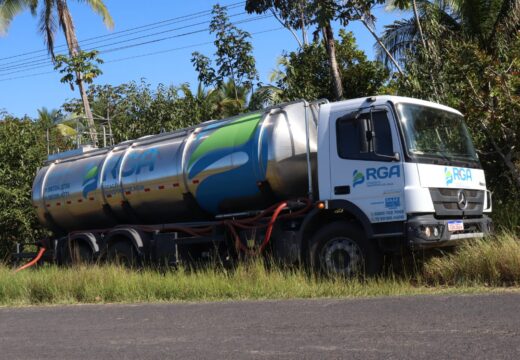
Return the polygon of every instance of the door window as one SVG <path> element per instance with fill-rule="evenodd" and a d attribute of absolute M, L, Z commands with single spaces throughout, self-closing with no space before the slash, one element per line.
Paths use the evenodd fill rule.
<path fill-rule="evenodd" d="M 338 155 L 342 158 L 346 159 L 383 160 L 394 155 L 391 130 L 386 110 L 376 110 L 359 114 L 348 114 L 337 119 L 336 124 L 337 145 Z"/>

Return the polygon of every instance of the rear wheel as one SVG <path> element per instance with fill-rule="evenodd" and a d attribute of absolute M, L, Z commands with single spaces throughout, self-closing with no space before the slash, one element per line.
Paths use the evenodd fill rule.
<path fill-rule="evenodd" d="M 89 264 L 93 263 L 94 259 L 94 255 L 90 245 L 89 245 L 83 241 L 76 241 L 72 243 L 71 250 L 71 263 L 74 265 Z"/>
<path fill-rule="evenodd" d="M 352 223 L 340 222 L 336 222 L 328 225 L 316 233 L 312 240 L 310 249 L 311 265 L 314 270 L 322 274 L 337 276 L 348 277 L 361 276 L 366 275 L 370 276 L 380 273 L 382 264 L 382 255 L 375 243 L 368 240 L 363 232 L 359 227 Z"/>
<path fill-rule="evenodd" d="M 138 254 L 136 249 L 133 244 L 128 241 L 124 240 L 117 240 L 110 244 L 108 248 L 107 255 L 107 259 L 109 263 L 119 265 L 130 268 L 137 267 L 140 265 Z"/>

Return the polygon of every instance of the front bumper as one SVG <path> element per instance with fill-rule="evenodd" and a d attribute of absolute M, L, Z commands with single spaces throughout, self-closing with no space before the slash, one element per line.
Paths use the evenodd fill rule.
<path fill-rule="evenodd" d="M 432 215 L 422 215 L 410 217 L 407 222 L 407 239 L 409 247 L 415 250 L 453 246 L 460 244 L 463 240 L 470 239 L 481 238 L 492 232 L 492 221 L 488 216 L 484 215 L 478 218 L 462 219 L 456 219 L 462 221 L 464 225 L 464 230 L 452 231 L 448 231 L 448 223 L 454 219 L 437 219 Z"/>

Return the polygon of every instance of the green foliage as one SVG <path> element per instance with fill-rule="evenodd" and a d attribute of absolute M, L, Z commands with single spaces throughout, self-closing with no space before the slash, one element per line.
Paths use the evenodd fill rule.
<path fill-rule="evenodd" d="M 375 5 L 384 3 L 384 0 L 350 0 L 346 1 L 328 0 L 310 0 L 306 1 L 284 0 L 246 0 L 245 10 L 251 13 L 264 13 L 272 9 L 279 11 L 281 17 L 287 20 L 293 28 L 299 28 L 301 25 L 301 17 L 303 14 L 306 23 L 315 25 L 322 27 L 334 20 L 340 21 L 344 26 L 348 25 L 351 21 L 359 20 L 362 16 L 370 17 L 371 8 Z"/>
<path fill-rule="evenodd" d="M 63 83 L 68 83 L 73 91 L 74 89 L 74 84 L 79 85 L 81 81 L 87 84 L 92 84 L 95 78 L 102 74 L 102 72 L 96 64 L 103 64 L 103 60 L 98 57 L 99 51 L 94 50 L 92 51 L 79 51 L 74 55 L 69 57 L 64 55 L 60 55 L 56 56 L 54 69 L 59 71 L 62 74 L 66 74 L 59 80 Z"/>
<path fill-rule="evenodd" d="M 212 86 L 221 87 L 225 84 L 226 80 L 232 81 L 237 87 L 243 87 L 249 90 L 253 85 L 253 81 L 257 80 L 258 76 L 255 64 L 255 60 L 251 53 L 253 49 L 250 39 L 250 34 L 238 28 L 230 22 L 226 9 L 216 4 L 213 8 L 213 16 L 210 26 L 210 33 L 215 35 L 216 40 L 214 42 L 216 49 L 215 55 L 216 69 L 212 68 L 212 62 L 208 57 L 197 52 L 192 53 L 192 62 L 196 70 L 199 74 L 199 79 L 205 86 Z M 235 92 L 235 99 L 238 100 L 238 94 Z"/>
<path fill-rule="evenodd" d="M 291 100 L 301 98 L 312 100 L 322 98 L 334 99 L 334 95 L 326 50 L 323 44 L 315 42 L 301 50 L 284 55 L 280 62 L 283 67 L 282 72 L 278 74 L 278 86 L 284 90 L 285 98 Z M 336 53 L 342 80 L 344 85 L 346 99 L 377 94 L 382 90 L 389 73 L 377 62 L 369 61 L 363 51 L 359 50 L 355 43 L 355 39 L 352 33 L 340 30 L 340 41 L 336 41 Z"/>
<path fill-rule="evenodd" d="M 44 132 L 41 125 L 25 119 L 19 120 L 5 114 L 0 122 L 0 248 L 0 261 L 5 260 L 10 252 L 14 251 L 14 245 L 16 241 L 36 241 L 46 234 L 37 221 L 31 201 L 31 186 L 37 169 L 43 162 L 46 153 Z"/>
<path fill-rule="evenodd" d="M 132 82 L 116 86 L 108 85 L 96 85 L 89 88 L 89 98 L 94 113 L 105 118 L 109 118 L 115 143 L 165 131 L 170 131 L 195 125 L 211 119 L 218 119 L 235 115 L 244 111 L 247 103 L 246 98 L 246 88 L 237 86 L 231 81 L 225 82 L 220 88 L 207 90 L 200 84 L 194 92 L 187 83 L 179 86 L 166 86 L 161 84 L 154 89 L 143 80 L 139 83 Z M 74 100 L 64 104 L 64 110 L 73 113 L 80 111 L 82 105 L 79 100 Z"/>

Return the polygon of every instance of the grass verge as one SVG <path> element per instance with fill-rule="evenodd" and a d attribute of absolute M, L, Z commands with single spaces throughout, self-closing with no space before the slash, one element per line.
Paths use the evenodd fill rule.
<path fill-rule="evenodd" d="M 461 247 L 455 252 L 427 260 L 423 265 L 417 266 L 412 274 L 404 276 L 393 275 L 364 281 L 355 279 L 319 278 L 309 276 L 302 270 L 266 269 L 260 261 L 241 265 L 232 272 L 211 269 L 192 272 L 181 270 L 162 273 L 153 270 L 131 271 L 112 266 L 102 266 L 67 268 L 48 266 L 16 273 L 5 267 L 0 267 L 0 305 L 12 306 L 43 304 L 111 303 L 236 300 L 253 299 L 325 298 L 341 298 L 430 294 L 474 293 L 506 290 L 520 290 L 520 243 L 515 236 L 506 233 L 484 240 L 475 241 Z"/>
<path fill-rule="evenodd" d="M 461 285 L 470 286 L 476 285 L 495 286 L 520 286 L 520 240 L 511 233 L 504 232 L 499 235 L 465 244 L 460 247 L 456 252 L 440 257 L 433 258 L 424 264 L 422 271 L 422 279 L 425 283 L 455 286 Z"/>

